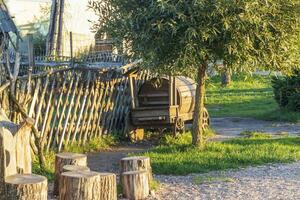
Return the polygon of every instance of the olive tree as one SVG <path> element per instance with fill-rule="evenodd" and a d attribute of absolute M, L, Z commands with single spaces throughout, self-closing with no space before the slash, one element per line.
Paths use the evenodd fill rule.
<path fill-rule="evenodd" d="M 200 147 L 203 143 L 202 134 L 202 114 L 204 106 L 206 71 L 209 65 L 221 60 L 231 71 L 252 71 L 258 69 L 276 70 L 289 72 L 293 66 L 299 66 L 299 48 L 295 44 L 299 34 L 299 28 L 300 0 L 294 0 L 125 0 L 90 0 L 90 6 L 97 14 L 99 19 L 95 22 L 94 27 L 98 34 L 108 33 L 114 40 L 117 45 L 125 46 L 127 56 L 134 59 L 142 59 L 144 67 L 151 67 L 164 73 L 177 74 L 194 74 L 197 78 L 196 100 L 193 125 L 193 144 Z"/>

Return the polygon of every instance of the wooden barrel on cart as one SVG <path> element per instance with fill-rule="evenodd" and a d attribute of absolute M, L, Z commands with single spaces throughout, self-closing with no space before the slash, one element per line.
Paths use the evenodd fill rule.
<path fill-rule="evenodd" d="M 182 76 L 178 76 L 173 79 L 173 83 L 175 79 L 174 90 L 175 102 L 173 103 L 174 107 L 170 101 L 170 94 L 172 94 L 170 91 L 170 84 L 172 84 L 169 77 L 152 78 L 141 85 L 137 92 L 137 98 L 138 104 L 136 108 L 132 110 L 132 124 L 142 127 L 150 127 L 155 125 L 159 126 L 159 125 L 163 126 L 168 124 L 172 124 L 176 123 L 180 126 L 184 125 L 184 122 L 193 120 L 193 114 L 195 105 L 196 85 L 195 81 L 187 77 Z M 207 127 L 209 123 L 209 118 L 207 110 L 205 109 L 204 117 L 205 127 Z"/>
<path fill-rule="evenodd" d="M 140 88 L 138 93 L 138 97 L 139 107 L 165 106 L 169 106 L 169 78 L 154 78 L 144 83 Z M 193 113 L 194 108 L 195 104 L 195 98 L 196 86 L 195 82 L 191 79 L 183 76 L 179 76 L 175 78 L 176 82 L 176 87 L 177 103 L 179 106 L 179 111 L 180 115 Z"/>

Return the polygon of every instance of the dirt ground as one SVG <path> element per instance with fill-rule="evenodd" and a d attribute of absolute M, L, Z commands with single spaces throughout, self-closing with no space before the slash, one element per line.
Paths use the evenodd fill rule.
<path fill-rule="evenodd" d="M 88 154 L 88 165 L 93 171 L 106 172 L 118 173 L 119 171 L 119 161 L 126 156 L 131 153 L 141 153 L 146 151 L 152 147 L 150 144 L 144 143 L 142 144 L 133 144 L 131 145 L 127 144 L 123 146 L 111 149 L 112 150 L 108 151 L 93 153 Z"/>

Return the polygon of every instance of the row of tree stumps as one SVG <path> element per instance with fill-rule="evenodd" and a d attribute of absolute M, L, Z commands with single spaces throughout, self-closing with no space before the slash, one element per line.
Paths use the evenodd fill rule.
<path fill-rule="evenodd" d="M 66 153 L 56 154 L 55 166 L 55 170 L 54 195 L 58 197 L 59 200 L 117 200 L 117 179 L 115 174 L 111 173 L 100 173 L 91 171 L 87 165 L 87 157 L 83 154 Z M 137 200 L 144 199 L 150 194 L 150 183 L 152 180 L 152 172 L 149 158 L 145 157 L 129 157 L 121 159 L 120 163 L 120 184 L 122 188 L 123 197 L 132 200 Z"/>
<path fill-rule="evenodd" d="M 29 118 L 19 125 L 12 123 L 0 108 L 0 200 L 48 200 L 48 182 L 46 177 L 32 174 L 31 149 L 30 145 L 31 131 L 34 121 Z M 69 153 L 56 154 L 55 163 L 55 170 L 54 195 L 60 200 L 117 200 L 117 178 L 115 174 L 109 173 L 100 173 L 91 171 L 87 165 L 87 156 L 83 154 Z M 146 198 L 150 192 L 150 183 L 152 180 L 152 172 L 149 158 L 145 157 L 127 157 L 120 160 L 120 184 L 122 188 L 123 197 L 132 200 L 138 200 Z"/>

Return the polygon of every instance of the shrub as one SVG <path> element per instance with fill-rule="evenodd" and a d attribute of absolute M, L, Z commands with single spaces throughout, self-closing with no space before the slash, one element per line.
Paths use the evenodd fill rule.
<path fill-rule="evenodd" d="M 300 112 L 300 71 L 296 71 L 292 76 L 278 77 L 273 77 L 272 80 L 272 85 L 276 102 L 278 103 L 280 107 L 285 108 L 292 111 L 296 111 Z"/>

